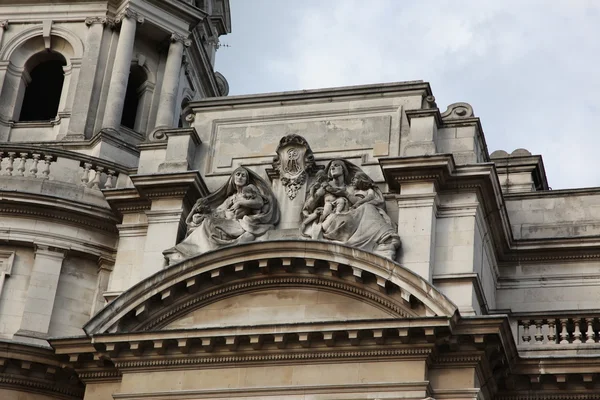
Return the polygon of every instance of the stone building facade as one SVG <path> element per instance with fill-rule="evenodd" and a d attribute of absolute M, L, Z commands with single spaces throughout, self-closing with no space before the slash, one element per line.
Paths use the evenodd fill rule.
<path fill-rule="evenodd" d="M 600 298 L 600 193 L 599 189 L 549 190 L 541 157 L 524 150 L 488 152 L 481 122 L 468 103 L 453 103 L 442 113 L 428 83 L 420 81 L 245 96 L 227 96 L 227 82 L 213 67 L 220 36 L 231 30 L 228 0 L 126 0 L 78 1 L 0 0 L 0 397 L 7 400 L 278 399 L 597 399 L 600 388 L 600 323 L 597 303 Z"/>

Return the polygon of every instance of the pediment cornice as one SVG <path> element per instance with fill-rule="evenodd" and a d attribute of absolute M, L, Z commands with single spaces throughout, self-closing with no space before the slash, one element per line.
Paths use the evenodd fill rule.
<path fill-rule="evenodd" d="M 148 330 L 154 330 L 176 317 L 202 305 L 236 293 L 281 285 L 288 287 L 315 287 L 346 294 L 385 309 L 397 317 L 440 316 L 452 317 L 458 308 L 433 286 L 419 276 L 388 259 L 356 249 L 326 242 L 290 240 L 286 241 L 258 242 L 226 248 L 204 254 L 178 263 L 142 281 L 117 298 L 87 323 L 83 329 L 90 335 L 112 332 Z"/>

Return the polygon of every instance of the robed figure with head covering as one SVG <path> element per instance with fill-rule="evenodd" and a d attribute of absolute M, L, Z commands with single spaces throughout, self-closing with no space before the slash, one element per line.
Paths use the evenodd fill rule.
<path fill-rule="evenodd" d="M 210 195 L 197 201 L 187 217 L 186 222 L 188 228 L 186 238 L 179 244 L 163 252 L 170 264 L 189 257 L 225 246 L 239 244 L 253 241 L 274 227 L 279 222 L 279 211 L 276 200 L 268 184 L 255 173 L 243 167 L 239 167 L 231 175 L 226 184 Z"/>
<path fill-rule="evenodd" d="M 333 241 L 379 254 L 390 259 L 395 259 L 397 251 L 400 245 L 400 239 L 394 224 L 386 213 L 384 197 L 381 191 L 368 175 L 355 165 L 343 159 L 335 159 L 328 164 L 324 172 L 320 172 L 316 178 L 316 182 L 310 187 L 302 212 L 302 219 L 301 232 L 305 236 L 318 240 Z"/>

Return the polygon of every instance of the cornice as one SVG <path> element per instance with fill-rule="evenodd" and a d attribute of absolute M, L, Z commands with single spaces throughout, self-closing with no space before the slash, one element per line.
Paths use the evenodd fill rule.
<path fill-rule="evenodd" d="M 383 95 L 390 95 L 393 93 L 411 93 L 423 95 L 431 95 L 430 84 L 422 81 L 410 81 L 402 82 L 370 85 L 352 86 L 322 89 L 283 92 L 260 94 L 220 97 L 200 100 L 189 103 L 196 114 L 211 109 L 218 109 L 223 107 L 230 109 L 233 105 L 237 108 L 252 107 L 259 105 L 291 105 L 305 102 L 309 100 L 316 100 L 343 101 L 350 98 L 380 97 Z"/>
<path fill-rule="evenodd" d="M 0 372 L 0 386 L 6 386 L 15 388 L 16 390 L 29 389 L 38 392 L 45 393 L 50 392 L 59 398 L 71 400 L 72 399 L 79 399 L 83 398 L 85 389 L 59 385 L 53 381 L 47 381 L 30 377 L 31 376 L 17 376 Z"/>
<path fill-rule="evenodd" d="M 579 260 L 600 260 L 600 240 L 597 236 L 536 239 L 514 239 L 505 201 L 520 198 L 542 198 L 546 196 L 557 196 L 551 191 L 537 192 L 514 195 L 503 195 L 494 163 L 485 163 L 473 165 L 456 165 L 452 154 L 437 154 L 429 156 L 380 158 L 379 163 L 391 191 L 398 193 L 403 182 L 427 181 L 434 182 L 437 193 L 457 191 L 472 190 L 477 192 L 482 210 L 493 238 L 493 243 L 499 263 L 560 261 Z M 584 189 L 580 193 L 592 195 L 600 194 L 600 189 Z M 447 208 L 440 204 L 439 210 L 441 214 Z M 564 191 L 561 195 L 566 196 L 572 191 Z"/>
<path fill-rule="evenodd" d="M 0 386 L 12 387 L 20 391 L 31 391 L 43 393 L 51 393 L 55 396 L 64 399 L 82 398 L 84 389 L 77 379 L 73 371 L 62 362 L 51 349 L 9 341 L 0 341 Z"/>
<path fill-rule="evenodd" d="M 242 273 L 251 276 L 261 276 L 254 274 L 267 273 L 263 280 L 275 276 L 294 278 L 294 274 L 319 273 L 315 278 L 344 282 L 363 282 L 358 286 L 367 287 L 366 282 L 378 291 L 382 288 L 393 287 L 392 295 L 381 294 L 391 300 L 398 297 L 407 302 L 410 296 L 423 303 L 427 315 L 453 315 L 457 308 L 447 298 L 419 276 L 390 260 L 346 246 L 316 241 L 281 240 L 274 242 L 257 242 L 225 248 L 182 261 L 150 277 L 134 286 L 106 307 L 86 324 L 84 330 L 89 333 L 105 332 L 130 312 L 146 305 L 156 311 L 164 306 L 161 301 L 155 303 L 152 297 L 159 296 L 181 285 L 185 288 L 196 287 L 197 282 L 204 281 L 212 282 L 207 288 L 224 280 L 233 283 Z M 396 304 L 401 304 L 400 300 L 393 300 Z M 362 277 L 372 277 L 365 281 Z"/>
<path fill-rule="evenodd" d="M 305 351 L 293 352 L 288 351 L 277 354 L 244 355 L 222 356 L 202 357 L 156 360 L 132 361 L 116 362 L 115 366 L 122 371 L 133 370 L 146 370 L 163 369 L 167 367 L 176 367 L 180 369 L 186 366 L 197 366 L 205 364 L 215 365 L 240 364 L 250 364 L 261 365 L 265 363 L 274 364 L 304 363 L 318 361 L 324 361 L 328 362 L 359 359 L 363 361 L 396 358 L 426 358 L 431 353 L 431 349 L 423 348 L 405 348 L 403 349 L 368 350 L 336 351 L 315 351 L 309 352 Z"/>
<path fill-rule="evenodd" d="M 47 218 L 50 220 L 60 220 L 87 227 L 110 232 L 116 232 L 116 226 L 117 220 L 109 209 L 95 205 L 43 194 L 24 192 L 4 191 L 0 190 L 0 214 L 7 214 L 12 215 L 16 214 Z"/>
<path fill-rule="evenodd" d="M 439 129 L 443 123 L 441 115 L 438 108 L 431 108 L 429 109 L 422 109 L 406 110 L 405 113 L 409 123 L 410 124 L 413 118 L 433 117 L 436 122 L 436 125 Z"/>
<path fill-rule="evenodd" d="M 175 393 L 172 391 L 167 392 L 139 393 L 123 393 L 113 394 L 114 400 L 133 400 L 150 399 L 163 400 L 175 398 L 179 400 L 194 400 L 205 397 L 215 397 L 228 398 L 249 397 L 258 399 L 263 398 L 271 398 L 271 396 L 286 395 L 284 396 L 297 395 L 307 397 L 308 394 L 313 393 L 339 395 L 345 393 L 363 393 L 368 394 L 385 391 L 395 392 L 416 391 L 420 391 L 428 393 L 430 390 L 428 381 L 413 381 L 415 382 L 392 383 L 361 383 L 338 385 L 320 385 L 316 386 L 306 385 L 302 385 L 287 387 L 274 387 L 231 389 L 213 389 L 191 390 L 182 390 Z"/>

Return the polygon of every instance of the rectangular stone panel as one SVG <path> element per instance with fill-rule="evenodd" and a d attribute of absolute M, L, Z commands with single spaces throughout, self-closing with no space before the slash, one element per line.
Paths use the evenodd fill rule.
<path fill-rule="evenodd" d="M 243 120 L 214 121 L 210 146 L 213 150 L 207 166 L 207 175 L 230 174 L 238 165 L 270 165 L 281 137 L 294 133 L 306 137 L 317 159 L 334 157 L 362 159 L 364 163 L 373 162 L 375 158 L 393 155 L 391 148 L 392 116 L 387 114 L 322 117 L 285 119 L 280 116 L 269 121 Z"/>

